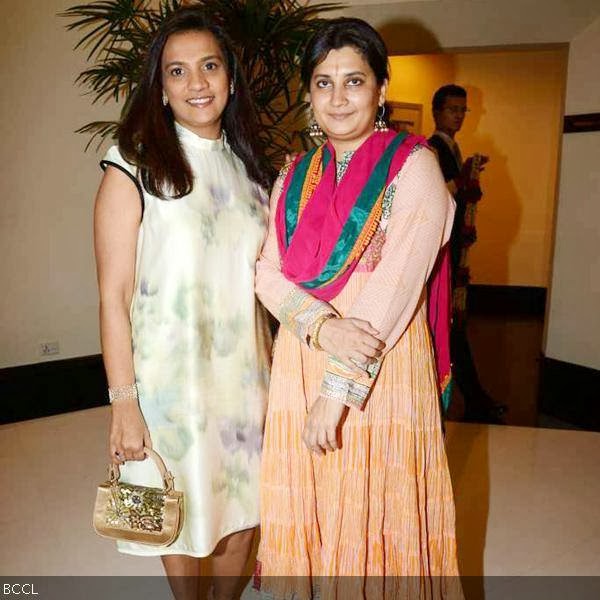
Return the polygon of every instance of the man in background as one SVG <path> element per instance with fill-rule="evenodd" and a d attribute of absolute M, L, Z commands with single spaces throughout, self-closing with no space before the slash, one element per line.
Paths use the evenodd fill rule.
<path fill-rule="evenodd" d="M 464 161 L 455 136 L 461 128 L 468 110 L 466 89 L 456 85 L 445 85 L 433 95 L 432 106 L 436 130 L 428 142 L 436 151 L 445 181 L 456 202 L 456 210 L 450 244 L 452 271 L 453 305 L 453 319 L 451 333 L 451 356 L 453 363 L 453 377 L 464 398 L 465 406 L 464 421 L 502 423 L 502 416 L 507 406 L 495 403 L 480 383 L 471 352 L 466 329 L 466 292 L 470 277 L 467 259 L 469 247 L 476 241 L 475 222 L 476 206 L 482 195 L 478 176 L 489 158 L 475 154 Z"/>

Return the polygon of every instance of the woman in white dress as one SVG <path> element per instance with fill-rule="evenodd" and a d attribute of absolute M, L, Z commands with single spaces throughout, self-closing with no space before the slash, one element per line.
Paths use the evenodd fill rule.
<path fill-rule="evenodd" d="M 111 147 L 101 164 L 105 170 L 95 207 L 95 239 L 100 297 L 101 340 L 112 405 L 109 447 L 112 462 L 123 465 L 123 480 L 150 486 L 161 482 L 152 462 L 144 459 L 143 446 L 153 447 L 164 459 L 185 499 L 185 521 L 178 539 L 171 546 L 159 548 L 119 542 L 119 551 L 141 555 L 160 555 L 177 599 L 198 598 L 199 557 L 213 555 L 214 599 L 230 598 L 251 550 L 253 532 L 259 521 L 258 471 L 268 380 L 270 338 L 267 323 L 254 295 L 254 267 L 266 232 L 267 210 L 264 191 L 272 181 L 257 140 L 257 121 L 248 90 L 227 37 L 195 8 L 179 10 L 164 23 L 150 49 L 141 80 L 119 129 L 118 146 Z"/>

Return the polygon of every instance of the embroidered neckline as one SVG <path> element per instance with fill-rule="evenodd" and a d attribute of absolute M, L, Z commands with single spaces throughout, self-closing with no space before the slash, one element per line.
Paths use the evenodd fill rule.
<path fill-rule="evenodd" d="M 340 160 L 336 160 L 336 182 L 339 183 L 339 182 L 347 170 L 349 164 L 351 159 L 355 152 L 354 150 L 349 150 L 344 152 L 343 152 L 342 156 Z"/>

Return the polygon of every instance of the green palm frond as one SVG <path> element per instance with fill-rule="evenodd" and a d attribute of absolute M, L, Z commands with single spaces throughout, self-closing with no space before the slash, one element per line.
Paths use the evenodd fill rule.
<path fill-rule="evenodd" d="M 144 29 L 144 23 L 148 23 L 148 14 L 152 12 L 149 6 L 151 0 L 101 0 L 84 4 L 74 5 L 59 15 L 75 20 L 67 26 L 67 30 L 82 30 L 86 32 L 74 47 L 89 49 L 87 60 L 117 44 L 132 30 L 137 28 Z"/>
<path fill-rule="evenodd" d="M 93 96 L 92 104 L 101 100 L 105 102 L 113 98 L 117 103 L 121 98 L 126 97 L 130 94 L 136 81 L 139 77 L 140 57 L 133 53 L 124 51 L 122 56 L 104 61 L 97 66 L 85 70 L 77 77 L 76 82 L 89 89 L 88 94 Z"/>
<path fill-rule="evenodd" d="M 320 15 L 342 6 L 336 3 L 307 4 L 298 0 L 197 0 L 194 4 L 202 7 L 226 29 L 235 46 L 258 108 L 262 126 L 261 136 L 275 165 L 281 163 L 287 151 L 299 140 L 305 148 L 308 138 L 301 132 L 306 106 L 301 96 L 298 75 L 301 54 L 309 38 L 320 24 Z M 87 50 L 87 59 L 91 66 L 78 75 L 76 82 L 92 97 L 92 103 L 114 101 L 124 103 L 123 111 L 140 78 L 144 55 L 153 37 L 163 20 L 185 3 L 181 0 L 148 0 L 96 0 L 71 7 L 59 15 L 70 20 L 67 29 L 83 33 L 74 48 Z M 96 140 L 101 144 L 104 139 L 115 134 L 117 127 L 115 122 L 96 121 L 83 126 L 77 131 L 91 136 L 85 150 Z"/>
<path fill-rule="evenodd" d="M 118 122 L 114 121 L 95 121 L 87 124 L 76 130 L 76 133 L 81 133 L 90 134 L 91 136 L 85 148 L 86 151 L 91 146 L 95 139 L 98 139 L 96 150 L 101 146 L 104 140 L 115 136 L 118 126 Z"/>

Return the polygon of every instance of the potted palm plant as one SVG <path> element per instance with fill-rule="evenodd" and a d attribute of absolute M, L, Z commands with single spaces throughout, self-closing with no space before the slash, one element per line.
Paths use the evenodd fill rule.
<path fill-rule="evenodd" d="M 87 51 L 88 68 L 79 74 L 76 82 L 89 93 L 94 103 L 112 101 L 121 103 L 123 112 L 139 79 L 141 66 L 151 39 L 166 16 L 183 5 L 200 5 L 227 30 L 237 50 L 260 114 L 263 140 L 273 165 L 281 164 L 286 153 L 293 145 L 297 136 L 307 142 L 301 130 L 305 105 L 299 92 L 298 79 L 299 58 L 306 43 L 320 23 L 319 14 L 341 6 L 333 3 L 308 3 L 294 0 L 96 0 L 67 8 L 61 15 L 70 21 L 66 29 L 80 31 L 82 35 L 75 47 Z M 115 136 L 117 121 L 93 121 L 76 130 L 90 136 L 86 149 L 95 141 L 100 145 L 105 138 Z"/>

